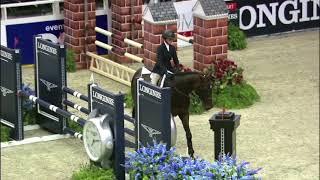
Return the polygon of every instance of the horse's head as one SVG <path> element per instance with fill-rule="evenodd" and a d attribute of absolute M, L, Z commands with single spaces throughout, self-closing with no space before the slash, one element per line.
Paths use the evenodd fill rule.
<path fill-rule="evenodd" d="M 207 74 L 201 74 L 200 77 L 199 86 L 195 91 L 196 93 L 200 98 L 204 105 L 206 110 L 208 110 L 212 108 L 213 107 L 212 92 L 213 86 L 212 79 L 211 75 Z"/>

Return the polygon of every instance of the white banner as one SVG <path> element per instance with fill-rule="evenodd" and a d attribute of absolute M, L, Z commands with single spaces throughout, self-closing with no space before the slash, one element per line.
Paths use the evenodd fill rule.
<path fill-rule="evenodd" d="M 175 2 L 174 5 L 178 15 L 177 27 L 177 31 L 180 32 L 192 32 L 194 28 L 193 25 L 193 14 L 192 10 L 195 5 L 197 1 L 198 0 L 191 0 L 187 1 Z"/>

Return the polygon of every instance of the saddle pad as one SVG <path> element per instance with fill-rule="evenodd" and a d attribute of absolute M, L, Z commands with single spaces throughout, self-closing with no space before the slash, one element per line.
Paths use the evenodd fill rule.
<path fill-rule="evenodd" d="M 142 67 L 141 75 L 142 74 L 151 74 L 151 71 L 144 67 Z"/>

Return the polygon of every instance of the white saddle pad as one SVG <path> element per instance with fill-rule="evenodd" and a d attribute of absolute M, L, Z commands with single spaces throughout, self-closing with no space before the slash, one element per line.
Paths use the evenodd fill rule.
<path fill-rule="evenodd" d="M 151 70 L 150 72 L 147 68 L 143 67 L 142 68 L 141 74 L 144 74 L 142 75 L 147 74 L 151 74 Z"/>

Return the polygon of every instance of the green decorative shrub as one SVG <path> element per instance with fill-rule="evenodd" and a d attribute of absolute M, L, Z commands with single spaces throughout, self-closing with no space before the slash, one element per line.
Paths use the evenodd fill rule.
<path fill-rule="evenodd" d="M 132 108 L 133 106 L 133 102 L 134 104 L 133 100 L 132 95 L 130 90 L 127 94 L 126 93 L 124 99 L 126 104 L 126 108 Z"/>
<path fill-rule="evenodd" d="M 0 126 L 1 130 L 1 142 L 5 142 L 10 140 L 10 131 L 11 129 L 10 128 L 5 126 L 1 124 Z"/>
<path fill-rule="evenodd" d="M 72 180 L 111 180 L 116 179 L 114 173 L 112 169 L 108 169 L 108 170 L 97 167 L 93 165 L 86 165 L 82 167 L 81 168 L 81 169 L 73 174 L 72 176 Z"/>
<path fill-rule="evenodd" d="M 229 23 L 228 30 L 228 46 L 230 50 L 238 50 L 245 49 L 247 47 L 246 36 L 243 31 L 241 31 L 239 27 L 236 26 L 231 23 Z"/>
<path fill-rule="evenodd" d="M 246 83 L 241 83 L 243 84 L 229 85 L 219 91 L 221 92 L 217 93 L 213 92 L 214 105 L 217 107 L 223 108 L 234 109 L 239 109 L 248 107 L 252 105 L 256 102 L 260 100 L 260 98 L 258 94 L 254 88 L 250 85 Z"/>
<path fill-rule="evenodd" d="M 77 123 L 69 119 L 68 121 L 70 129 L 71 129 L 77 132 L 82 134 L 83 130 L 83 127 L 81 126 Z"/>
<path fill-rule="evenodd" d="M 66 52 L 66 68 L 67 72 L 75 72 L 76 70 L 75 55 L 73 50 L 69 49 L 67 49 Z"/>
<path fill-rule="evenodd" d="M 212 68 L 208 69 L 213 73 L 214 80 L 213 96 L 214 106 L 222 108 L 234 109 L 238 109 L 245 108 L 253 104 L 260 99 L 258 94 L 255 89 L 244 80 L 243 73 L 244 70 L 236 65 L 234 61 L 226 59 L 224 60 L 218 60 L 214 62 Z"/>
<path fill-rule="evenodd" d="M 31 125 L 36 124 L 37 115 L 38 115 L 35 105 L 32 109 L 28 110 L 24 109 L 23 114 L 24 125 Z"/>

